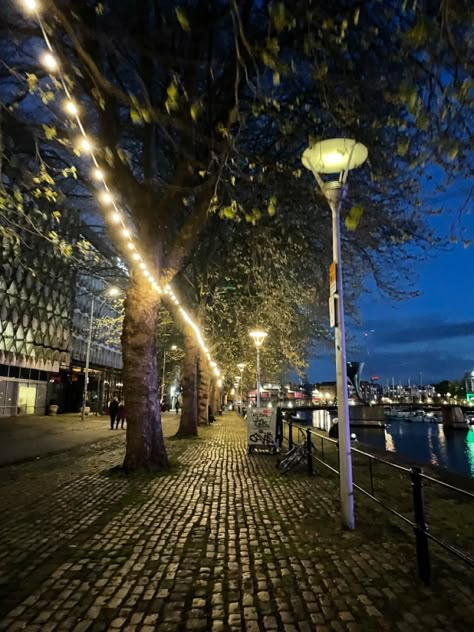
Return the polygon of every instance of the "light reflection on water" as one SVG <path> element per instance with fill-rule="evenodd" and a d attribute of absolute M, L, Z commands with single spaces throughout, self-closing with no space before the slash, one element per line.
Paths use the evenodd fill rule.
<path fill-rule="evenodd" d="M 355 428 L 359 441 L 378 448 L 398 454 L 408 461 L 425 462 L 461 474 L 474 477 L 474 426 L 467 430 L 445 428 L 442 424 L 420 423 L 409 423 L 402 421 L 394 421 L 389 423 L 385 429 L 367 428 Z"/>

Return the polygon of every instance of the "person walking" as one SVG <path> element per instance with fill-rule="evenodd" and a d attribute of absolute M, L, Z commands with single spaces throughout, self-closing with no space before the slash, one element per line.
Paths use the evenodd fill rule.
<path fill-rule="evenodd" d="M 111 426 L 111 430 L 113 430 L 118 411 L 119 405 L 119 403 L 117 397 L 113 397 L 113 398 L 109 403 L 109 407 L 108 405 L 110 420 Z"/>
<path fill-rule="evenodd" d="M 117 430 L 120 422 L 121 425 L 121 429 L 123 429 L 125 420 L 126 420 L 125 408 L 125 404 L 123 400 L 119 402 L 116 421 L 116 426 Z"/>

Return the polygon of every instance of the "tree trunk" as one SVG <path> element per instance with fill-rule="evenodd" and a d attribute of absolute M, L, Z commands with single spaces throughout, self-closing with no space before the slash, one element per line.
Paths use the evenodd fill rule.
<path fill-rule="evenodd" d="M 209 371 L 209 363 L 205 354 L 200 351 L 198 363 L 198 423 L 201 425 L 207 425 L 209 422 L 208 410 L 209 402 L 210 376 Z"/>
<path fill-rule="evenodd" d="M 185 354 L 183 368 L 183 379 L 182 408 L 179 429 L 176 436 L 181 437 L 190 437 L 197 436 L 198 412 L 197 394 L 198 378 L 198 374 L 197 367 L 199 350 L 194 336 L 186 336 L 185 341 Z"/>
<path fill-rule="evenodd" d="M 219 408 L 218 401 L 219 390 L 217 384 L 217 379 L 213 377 L 210 384 L 209 404 L 211 408 L 212 415 L 217 418 Z"/>
<path fill-rule="evenodd" d="M 126 444 L 126 453 L 123 465 L 125 470 L 162 470 L 167 468 L 168 460 L 163 437 L 158 389 L 158 381 L 156 350 L 156 328 L 158 301 L 158 296 L 146 279 L 133 274 L 130 281 L 125 302 L 125 314 L 122 337 L 123 360 L 124 364 L 123 376 L 127 423 Z"/>

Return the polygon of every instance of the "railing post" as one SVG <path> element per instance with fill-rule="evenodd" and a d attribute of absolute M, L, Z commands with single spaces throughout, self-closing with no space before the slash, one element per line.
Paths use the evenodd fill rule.
<path fill-rule="evenodd" d="M 374 496 L 374 488 L 373 477 L 372 462 L 372 458 L 369 458 L 369 465 L 370 479 L 371 491 L 371 495 Z"/>
<path fill-rule="evenodd" d="M 417 559 L 418 571 L 419 576 L 424 583 L 429 585 L 431 572 L 427 533 L 428 531 L 428 526 L 425 518 L 422 476 L 422 469 L 414 466 L 411 470 L 412 487 L 415 524 L 414 530 L 415 530 Z"/>
<path fill-rule="evenodd" d="M 306 444 L 307 466 L 307 472 L 309 476 L 313 476 L 313 472 L 312 443 L 312 438 L 310 429 L 308 428 L 306 431 Z"/>
<path fill-rule="evenodd" d="M 290 418 L 288 422 L 289 430 L 289 439 L 288 437 L 289 445 L 289 450 L 293 449 L 293 422 L 291 418 Z"/>

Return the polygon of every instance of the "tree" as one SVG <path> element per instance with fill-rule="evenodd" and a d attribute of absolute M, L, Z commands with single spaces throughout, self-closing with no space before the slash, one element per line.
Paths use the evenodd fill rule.
<path fill-rule="evenodd" d="M 375 215 L 382 207 L 397 233 L 389 232 L 392 243 L 408 245 L 413 237 L 407 229 L 418 226 L 417 189 L 427 161 L 437 161 L 451 172 L 462 171 L 472 153 L 468 95 L 472 88 L 469 55 L 468 4 L 440 2 L 406 4 L 381 2 L 295 3 L 238 1 L 155 2 L 148 0 L 97 3 L 72 1 L 61 3 L 47 1 L 47 28 L 67 81 L 96 140 L 96 153 L 107 182 L 113 187 L 136 230 L 136 238 L 147 265 L 166 284 L 176 275 L 193 249 L 212 212 L 256 223 L 265 208 L 276 206 L 271 196 L 262 201 L 261 184 L 284 180 L 290 186 L 313 188 L 309 179 L 301 175 L 300 156 L 309 136 L 353 135 L 369 146 L 371 159 L 360 187 L 354 187 L 354 197 L 363 203 L 350 210 L 350 223 L 364 222 L 372 242 L 372 251 L 383 254 L 390 248 L 381 225 L 372 231 Z M 154 353 L 158 298 L 138 269 L 132 266 L 123 335 L 125 397 L 137 405 L 130 410 L 125 467 L 164 468 L 168 460 L 161 437 L 159 408 L 156 404 L 156 358 Z M 30 62 L 31 29 L 7 13 L 21 50 L 3 42 L 20 83 Z M 59 170 L 64 148 L 69 142 L 64 132 L 78 133 L 73 122 L 61 130 L 48 119 L 37 126 L 42 148 L 49 135 L 56 143 L 54 150 L 47 143 L 44 152 Z M 23 86 L 10 100 L 19 118 L 26 112 Z M 37 80 L 43 99 L 49 99 L 51 79 Z M 406 218 L 406 205 L 415 209 L 408 224 L 397 217 Z M 365 257 L 367 245 L 359 251 L 359 261 Z M 235 185 L 240 183 L 240 195 L 236 196 Z"/>

